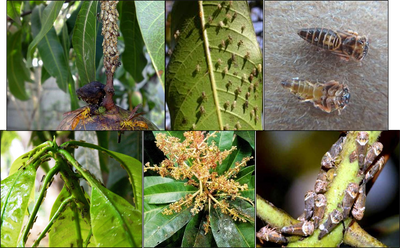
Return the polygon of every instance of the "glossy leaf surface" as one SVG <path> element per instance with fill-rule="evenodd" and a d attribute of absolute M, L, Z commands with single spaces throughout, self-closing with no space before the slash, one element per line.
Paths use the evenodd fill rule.
<path fill-rule="evenodd" d="M 33 166 L 28 166 L 24 169 L 22 169 L 1 181 L 1 245 L 7 247 L 16 247 L 20 233 L 22 229 L 23 222 L 27 209 L 30 197 L 35 181 L 36 171 Z"/>
<path fill-rule="evenodd" d="M 164 1 L 135 1 L 136 8 L 136 12 L 143 39 L 151 59 L 156 72 L 163 86 L 164 85 L 165 71 L 165 6 Z"/>
<path fill-rule="evenodd" d="M 11 92 L 14 96 L 20 100 L 28 100 L 29 96 L 26 91 L 25 86 L 25 82 L 29 82 L 33 80 L 30 79 L 30 72 L 25 66 L 21 49 L 21 44 L 22 30 L 18 30 L 16 33 L 7 35 L 7 75 L 8 85 Z"/>
<path fill-rule="evenodd" d="M 53 26 L 53 24 L 59 14 L 59 12 L 64 2 L 60 1 L 53 1 L 55 2 L 51 2 L 44 8 L 43 13 L 41 20 L 42 25 L 40 31 L 35 37 L 31 43 L 29 44 L 27 58 L 27 65 L 28 67 L 32 67 L 32 58 L 34 50 L 38 44 L 50 30 Z"/>
<path fill-rule="evenodd" d="M 109 247 L 120 247 L 125 246 L 134 247 L 140 247 L 142 242 L 142 227 L 141 223 L 142 218 L 141 211 L 137 210 L 124 199 L 103 187 L 101 186 L 94 186 L 92 189 L 90 213 L 93 233 L 97 245 Z"/>
<path fill-rule="evenodd" d="M 135 6 L 135 2 L 131 1 L 121 1 L 122 6 L 120 16 L 120 27 L 122 34 L 124 38 L 125 47 L 124 51 L 121 55 L 121 58 L 124 65 L 125 70 L 129 72 L 135 81 L 136 82 L 141 82 L 143 78 L 142 72 L 147 63 L 146 59 L 143 52 L 144 43 L 137 19 Z"/>
<path fill-rule="evenodd" d="M 74 213 L 69 204 L 64 210 L 59 217 L 55 220 L 51 229 L 49 233 L 49 247 L 71 247 L 71 243 L 76 248 L 78 244 L 76 239 L 77 235 L 75 227 L 75 220 Z M 54 216 L 62 202 L 69 196 L 69 194 L 64 186 L 63 188 L 55 201 L 50 214 L 50 219 Z M 89 223 L 86 223 L 81 217 L 81 213 L 79 213 L 79 219 L 81 234 L 84 241 L 89 233 L 90 227 Z M 89 246 L 95 246 L 94 242 L 90 242 Z"/>
<path fill-rule="evenodd" d="M 97 14 L 99 10 L 100 6 L 98 1 L 84 1 L 80 9 L 78 16 L 76 20 L 72 38 L 72 43 L 77 56 L 76 60 L 78 71 L 80 78 L 80 86 L 95 81 L 96 65 L 96 43 L 99 24 L 97 20 Z"/>

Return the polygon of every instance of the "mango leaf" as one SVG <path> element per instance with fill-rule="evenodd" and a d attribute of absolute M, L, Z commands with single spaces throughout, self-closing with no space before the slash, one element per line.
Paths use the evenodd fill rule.
<path fill-rule="evenodd" d="M 84 1 L 80 9 L 75 25 L 72 38 L 72 43 L 75 51 L 77 55 L 76 62 L 80 79 L 80 86 L 95 81 L 96 65 L 96 44 L 98 29 L 97 13 L 99 8 L 99 1 Z"/>
<path fill-rule="evenodd" d="M 16 33 L 7 35 L 7 78 L 10 91 L 14 96 L 20 100 L 28 100 L 29 96 L 26 91 L 25 86 L 25 82 L 33 82 L 30 78 L 30 72 L 26 67 L 23 61 L 23 57 L 21 49 L 21 45 L 22 29 L 19 29 Z"/>
<path fill-rule="evenodd" d="M 78 246 L 76 238 L 77 236 L 75 225 L 74 214 L 71 207 L 67 206 L 61 214 L 53 223 L 52 227 L 49 232 L 49 247 L 69 247 L 73 244 L 73 248 Z M 52 218 L 59 208 L 61 204 L 65 199 L 69 197 L 69 194 L 64 186 L 53 205 L 50 215 L 50 219 Z M 90 225 L 82 218 L 80 213 L 79 215 L 79 219 L 81 234 L 82 239 L 85 240 L 90 230 Z M 90 242 L 89 246 L 95 246 L 94 242 Z"/>
<path fill-rule="evenodd" d="M 212 233 L 218 247 L 254 247 L 254 234 L 251 238 L 253 239 L 252 245 L 246 238 L 247 233 L 240 229 L 238 227 L 229 215 L 222 214 L 219 209 L 211 208 L 210 222 Z M 254 224 L 252 228 L 254 231 Z"/>
<path fill-rule="evenodd" d="M 102 151 L 106 152 L 107 154 L 111 156 L 119 162 L 126 170 L 131 181 L 132 189 L 133 187 L 134 199 L 135 207 L 140 210 L 142 209 L 142 163 L 136 159 L 124 154 L 112 151 L 96 145 L 78 141 L 69 141 L 62 144 L 64 145 L 68 144 L 75 145 L 92 148 Z"/>
<path fill-rule="evenodd" d="M 41 20 L 41 27 L 40 31 L 35 37 L 30 44 L 28 48 L 27 59 L 27 67 L 32 67 L 32 57 L 35 49 L 38 44 L 50 30 L 53 26 L 53 24 L 57 17 L 59 13 L 64 2 L 62 1 L 53 1 L 55 2 L 50 2 L 44 9 L 43 14 Z"/>
<path fill-rule="evenodd" d="M 147 64 L 147 61 L 144 55 L 143 51 L 144 43 L 137 19 L 135 6 L 135 2 L 131 1 L 126 1 L 119 3 L 123 5 L 122 6 L 120 14 L 120 27 L 125 43 L 125 47 L 124 51 L 121 56 L 124 67 L 126 71 L 128 71 L 135 81 L 136 82 L 140 82 L 144 79 L 142 73 L 144 68 Z"/>
<path fill-rule="evenodd" d="M 240 137 L 247 141 L 254 150 L 255 148 L 255 137 L 254 132 L 248 131 L 236 131 L 235 134 L 236 134 Z"/>
<path fill-rule="evenodd" d="M 136 8 L 136 12 L 137 16 L 143 39 L 152 62 L 159 79 L 164 88 L 165 68 L 165 46 L 164 42 L 165 38 L 165 7 L 163 1 L 135 1 Z"/>
<path fill-rule="evenodd" d="M 261 130 L 262 88 L 262 55 L 256 37 L 249 13 L 249 7 L 245 1 L 220 2 L 212 1 L 176 1 L 171 12 L 171 30 L 176 38 L 172 56 L 167 69 L 166 82 L 166 96 L 171 115 L 172 129 L 179 130 L 198 129 L 217 130 L 230 129 Z"/>
<path fill-rule="evenodd" d="M 149 220 L 144 224 L 144 232 L 146 235 L 144 241 L 144 247 L 153 247 L 159 244 L 170 237 L 188 223 L 192 216 L 190 212 L 190 208 L 186 208 L 179 212 L 172 215 L 164 215 L 161 211 L 156 214 Z"/>
<path fill-rule="evenodd" d="M 182 247 L 215 247 L 212 243 L 212 235 L 210 230 L 206 235 L 203 226 L 203 224 L 205 224 L 207 220 L 205 215 L 204 212 L 200 212 L 200 213 L 194 216 L 189 222 L 186 226 L 183 239 L 182 240 Z"/>
<path fill-rule="evenodd" d="M 99 185 L 92 186 L 92 188 L 90 212 L 93 235 L 98 246 L 115 247 L 120 247 L 125 246 L 134 247 L 132 246 L 140 247 L 142 243 L 142 218 L 141 211 L 136 209 L 124 199 L 103 187 Z"/>
<path fill-rule="evenodd" d="M 33 166 L 28 166 L 24 169 L 22 169 L 1 181 L 1 245 L 7 247 L 16 247 L 20 233 L 21 232 L 24 219 L 27 209 L 30 197 L 35 181 L 36 171 Z"/>
<path fill-rule="evenodd" d="M 64 50 L 53 26 L 44 36 L 38 43 L 37 46 L 40 55 L 43 61 L 43 65 L 48 73 L 52 76 L 56 78 L 57 86 L 62 90 L 66 92 L 67 91 L 68 81 L 71 77 L 68 64 L 65 55 Z M 44 10 L 42 5 L 37 7 L 33 10 L 31 19 L 32 25 L 32 30 L 33 36 L 37 37 L 40 33 L 42 29 L 39 29 L 44 20 L 45 16 L 44 16 L 46 8 Z"/>
<path fill-rule="evenodd" d="M 151 204 L 162 204 L 171 203 L 177 201 L 188 194 L 194 194 L 198 189 L 190 185 L 185 186 L 185 182 L 173 181 L 175 182 L 162 183 L 151 186 L 144 189 L 144 195 L 145 193 L 144 200 Z"/>
<path fill-rule="evenodd" d="M 234 133 L 232 132 L 218 132 L 220 133 L 216 133 L 214 138 L 212 137 L 210 137 L 207 141 L 207 142 L 209 145 L 214 141 L 216 146 L 222 151 L 228 150 L 232 148 L 232 144 L 234 140 L 233 137 L 234 137 Z"/>
<path fill-rule="evenodd" d="M 232 146 L 236 146 L 237 150 L 233 151 L 230 156 L 225 159 L 220 166 L 217 167 L 217 171 L 220 175 L 224 172 L 228 170 L 229 168 L 233 168 L 235 166 L 235 162 L 241 162 L 244 157 L 250 157 L 252 153 L 252 149 L 246 142 L 242 142 L 244 141 L 237 138 L 236 137 L 231 144 Z"/>
<path fill-rule="evenodd" d="M 7 1 L 7 16 L 11 18 L 11 19 L 15 21 L 15 23 L 19 26 L 21 26 L 20 14 L 21 8 L 21 1 Z"/>
<path fill-rule="evenodd" d="M 145 189 L 154 185 L 156 185 L 164 183 L 174 182 L 175 180 L 170 178 L 157 176 L 147 176 L 145 177 L 144 178 L 144 189 Z"/>

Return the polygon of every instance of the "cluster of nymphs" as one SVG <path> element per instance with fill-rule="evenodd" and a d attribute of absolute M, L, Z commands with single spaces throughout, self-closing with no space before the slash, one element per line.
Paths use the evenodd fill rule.
<path fill-rule="evenodd" d="M 320 223 L 324 216 L 327 204 L 327 200 L 324 194 L 327 190 L 336 174 L 336 166 L 342 159 L 340 156 L 346 136 L 341 137 L 322 158 L 321 165 L 321 169 L 319 173 L 313 190 L 308 191 L 305 196 L 305 206 L 304 213 L 298 218 L 301 222 L 291 226 L 282 227 L 280 231 L 268 227 L 268 226 L 261 228 L 257 235 L 261 242 L 264 240 L 281 244 L 288 243 L 287 239 L 283 234 L 306 236 L 312 235 L 317 227 L 321 230 L 317 239 L 321 239 L 329 233 L 341 222 L 347 218 L 352 216 L 355 220 L 361 220 L 364 214 L 366 197 L 366 183 L 373 178 L 377 172 L 381 170 L 385 162 L 384 157 L 377 158 L 383 149 L 383 145 L 378 141 L 369 146 L 369 134 L 366 132 L 358 132 L 356 139 L 356 148 L 349 157 L 350 163 L 358 161 L 359 168 L 358 175 L 363 178 L 359 185 L 353 182 L 349 183 L 344 193 L 344 197 L 338 208 L 329 213 L 327 219 L 324 223 Z"/>
<path fill-rule="evenodd" d="M 117 41 L 119 34 L 119 28 L 117 22 L 119 15 L 117 8 L 116 9 L 118 1 L 101 1 L 101 10 L 100 17 L 103 23 L 102 34 L 104 38 L 102 44 L 103 48 L 104 62 L 104 66 L 107 74 L 112 73 L 112 75 L 120 64 L 119 59 L 119 54 L 117 46 Z"/>
<path fill-rule="evenodd" d="M 253 218 L 230 205 L 228 200 L 242 199 L 249 202 L 254 206 L 252 200 L 241 196 L 241 191 L 248 189 L 248 185 L 239 183 L 233 180 L 240 171 L 252 157 L 245 157 L 240 162 L 236 162 L 234 167 L 229 169 L 224 174 L 220 175 L 214 170 L 237 148 L 233 145 L 230 150 L 220 151 L 213 140 L 209 145 L 207 140 L 216 136 L 216 132 L 209 133 L 205 136 L 205 132 L 196 131 L 183 133 L 186 139 L 181 142 L 179 138 L 168 136 L 164 133 L 157 133 L 156 140 L 157 147 L 166 155 L 167 159 L 163 160 L 160 165 L 152 165 L 146 162 L 144 170 L 152 170 L 157 172 L 163 177 L 167 176 L 179 180 L 187 180 L 186 184 L 199 188 L 195 193 L 186 195 L 185 197 L 171 204 L 163 210 L 163 214 L 169 215 L 180 212 L 183 206 L 189 207 L 193 206 L 191 210 L 192 215 L 199 213 L 207 204 L 210 209 L 212 204 L 215 209 L 219 208 L 222 213 L 230 215 L 234 221 L 238 220 L 245 222 Z M 207 222 L 203 227 L 206 234 L 208 232 L 209 224 L 209 217 Z"/>

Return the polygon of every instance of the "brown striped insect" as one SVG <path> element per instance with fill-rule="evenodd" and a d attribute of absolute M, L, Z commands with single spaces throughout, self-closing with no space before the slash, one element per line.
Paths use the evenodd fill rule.
<path fill-rule="evenodd" d="M 280 233 L 274 229 L 267 226 L 263 226 L 256 234 L 256 236 L 260 241 L 263 245 L 263 240 L 267 241 L 268 242 L 273 242 L 279 244 L 283 244 L 288 243 L 288 241 L 285 236 L 284 236 Z"/>
<path fill-rule="evenodd" d="M 290 226 L 283 227 L 281 230 L 282 233 L 296 235 L 303 236 L 307 236 L 311 235 L 314 231 L 314 223 L 311 221 L 303 221 L 305 222 L 300 222 Z"/>
<path fill-rule="evenodd" d="M 376 143 L 373 143 L 369 149 L 368 148 L 367 154 L 364 160 L 363 171 L 364 173 L 368 168 L 373 162 L 378 155 L 382 152 L 383 148 L 383 147 L 382 143 L 378 142 L 374 142 Z"/>
<path fill-rule="evenodd" d="M 313 215 L 315 202 L 316 194 L 313 190 L 311 190 L 307 192 L 305 196 L 305 201 L 304 216 L 305 220 L 310 220 L 312 216 Z"/>
<path fill-rule="evenodd" d="M 362 219 L 365 211 L 366 195 L 366 183 L 362 183 L 360 187 L 359 188 L 359 193 L 357 198 L 355 202 L 351 214 L 352 212 L 352 215 L 355 219 L 360 220 Z"/>
<path fill-rule="evenodd" d="M 342 202 L 343 210 L 343 215 L 345 219 L 350 213 L 350 211 L 358 194 L 359 190 L 359 185 L 355 183 L 349 183 L 346 189 L 344 194 L 345 194 Z"/>
<path fill-rule="evenodd" d="M 349 102 L 350 96 L 349 87 L 345 84 L 339 83 L 338 81 L 332 80 L 328 82 L 312 82 L 304 80 L 298 78 L 294 78 L 290 81 L 284 81 L 281 83 L 283 87 L 289 89 L 291 93 L 295 95 L 303 102 L 312 102 L 314 106 L 325 112 L 330 113 L 338 109 L 339 115 L 341 110 L 345 109 Z"/>
<path fill-rule="evenodd" d="M 346 136 L 342 136 L 333 144 L 328 152 L 326 152 L 321 161 L 321 165 L 323 168 L 328 169 L 333 168 L 339 161 L 337 160 L 341 159 L 338 157 L 343 147 L 342 147 L 344 142 L 346 138 Z"/>
<path fill-rule="evenodd" d="M 327 178 L 327 174 L 324 170 L 320 170 L 319 174 L 318 174 L 316 182 L 314 186 L 314 188 L 315 192 L 319 194 L 320 193 L 325 193 L 327 190 L 328 182 Z"/>
<path fill-rule="evenodd" d="M 325 211 L 327 203 L 326 197 L 322 194 L 318 194 L 315 200 L 314 213 L 312 218 L 314 222 L 314 226 L 317 227 L 318 227 L 319 223 L 319 221 L 323 218 Z"/>
<path fill-rule="evenodd" d="M 343 220 L 343 216 L 342 212 L 336 209 L 335 209 L 329 214 L 328 218 L 325 223 L 321 224 L 319 227 L 319 228 L 321 231 L 318 237 L 319 240 L 329 233 Z"/>
<path fill-rule="evenodd" d="M 367 132 L 363 131 L 362 131 L 358 133 L 356 139 L 356 152 L 357 152 L 359 168 L 362 170 L 364 165 L 364 159 L 366 155 L 368 146 L 369 136 Z"/>
<path fill-rule="evenodd" d="M 327 50 L 343 59 L 347 61 L 351 58 L 360 61 L 366 56 L 368 52 L 369 44 L 367 37 L 358 35 L 358 33 L 350 30 L 346 31 L 334 31 L 330 29 L 322 28 L 306 28 L 298 30 L 298 35 L 305 40 L 310 43 L 317 46 Z"/>

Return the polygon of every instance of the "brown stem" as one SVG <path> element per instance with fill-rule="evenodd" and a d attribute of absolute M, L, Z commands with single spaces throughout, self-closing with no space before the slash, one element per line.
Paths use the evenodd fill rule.
<path fill-rule="evenodd" d="M 105 97 L 103 101 L 103 106 L 108 110 L 116 109 L 114 108 L 115 104 L 113 100 L 114 93 L 113 80 L 113 73 L 108 73 L 107 76 L 107 80 L 106 85 L 104 89 L 106 93 Z"/>
<path fill-rule="evenodd" d="M 385 245 L 369 234 L 359 226 L 357 222 L 353 222 L 346 231 L 344 235 L 344 243 L 355 247 L 386 247 L 386 245 Z"/>

